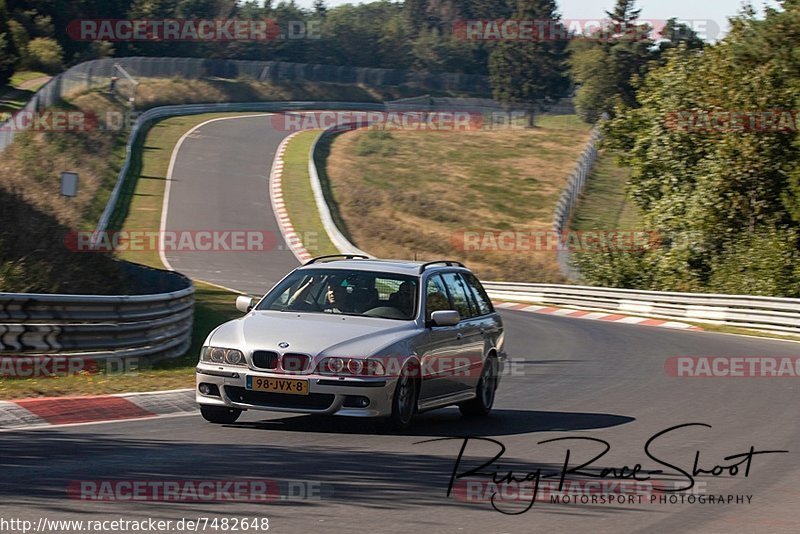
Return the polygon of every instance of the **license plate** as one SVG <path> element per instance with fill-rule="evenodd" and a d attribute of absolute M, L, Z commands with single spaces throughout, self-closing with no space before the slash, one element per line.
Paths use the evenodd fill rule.
<path fill-rule="evenodd" d="M 307 380 L 303 380 L 276 378 L 271 378 L 247 376 L 246 381 L 246 389 L 256 391 L 270 392 L 299 395 L 309 395 L 309 385 Z"/>

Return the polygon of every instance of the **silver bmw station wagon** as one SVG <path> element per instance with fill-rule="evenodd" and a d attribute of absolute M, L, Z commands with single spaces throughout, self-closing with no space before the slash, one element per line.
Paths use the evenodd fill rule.
<path fill-rule="evenodd" d="M 388 418 L 395 427 L 407 428 L 416 413 L 456 404 L 469 417 L 489 414 L 505 361 L 503 323 L 478 279 L 462 263 L 451 261 L 421 262 L 377 260 L 355 255 L 339 255 L 317 258 L 291 272 L 258 302 L 248 297 L 237 298 L 237 308 L 247 315 L 217 327 L 205 341 L 196 371 L 197 385 L 196 398 L 204 418 L 213 423 L 234 423 L 244 410 L 255 410 Z"/>

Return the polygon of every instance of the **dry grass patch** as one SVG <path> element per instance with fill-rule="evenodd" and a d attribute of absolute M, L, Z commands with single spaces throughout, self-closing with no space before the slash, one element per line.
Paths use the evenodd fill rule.
<path fill-rule="evenodd" d="M 52 215 L 61 223 L 74 228 L 90 228 L 96 223 L 115 181 L 124 156 L 124 148 L 127 132 L 95 128 L 87 131 L 41 132 L 26 132 L 16 136 L 14 143 L 0 155 L 1 187 L 7 191 L 15 193 L 31 205 Z M 104 120 L 108 112 L 121 112 L 125 109 L 117 102 L 99 93 L 93 92 L 76 97 L 68 104 L 60 105 L 61 109 L 79 110 Z M 60 171 L 74 171 L 80 174 L 78 197 L 66 198 L 60 195 Z"/>
<path fill-rule="evenodd" d="M 89 131 L 49 132 L 26 132 L 19 135 L 0 157 L 0 291 L 15 292 L 56 292 L 105 294 L 123 292 L 136 293 L 136 288 L 126 280 L 118 265 L 107 255 L 71 252 L 66 240 L 71 231 L 92 229 L 106 203 L 123 159 L 126 132 L 95 129 Z M 79 109 L 104 119 L 107 112 L 118 112 L 124 110 L 120 105 L 98 93 L 88 93 L 62 105 L 66 109 Z M 74 199 L 60 196 L 60 171 L 74 171 L 80 174 L 78 194 Z"/>
<path fill-rule="evenodd" d="M 430 132 L 361 130 L 340 135 L 333 140 L 326 166 L 336 210 L 346 231 L 358 247 L 380 257 L 425 259 L 446 257 L 465 261 L 485 279 L 556 282 L 563 280 L 558 270 L 555 254 L 548 252 L 465 252 L 454 237 L 464 231 L 528 231 L 550 229 L 555 204 L 576 161 L 589 139 L 589 127 L 573 121 L 557 121 L 557 126 L 526 130 L 455 132 Z"/>
<path fill-rule="evenodd" d="M 181 78 L 161 79 L 141 78 L 137 93 L 137 107 L 144 109 L 156 106 L 216 102 L 239 102 L 284 101 L 292 100 L 301 101 L 379 102 L 418 95 L 418 90 L 406 87 L 372 87 L 363 85 L 297 81 L 290 83 L 266 83 L 247 78 L 231 79 L 213 79 L 190 80 Z M 454 96 L 449 93 L 441 92 L 445 96 Z"/>

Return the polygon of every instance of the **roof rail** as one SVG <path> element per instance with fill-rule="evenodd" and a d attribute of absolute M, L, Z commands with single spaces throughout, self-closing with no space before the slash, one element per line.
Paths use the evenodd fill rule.
<path fill-rule="evenodd" d="M 458 261 L 450 260 L 436 260 L 438 261 L 433 261 L 422 264 L 420 267 L 419 273 L 421 274 L 429 267 L 433 265 L 440 264 L 444 264 L 448 266 L 458 266 L 463 268 L 467 268 L 464 264 Z"/>
<path fill-rule="evenodd" d="M 346 260 L 355 259 L 370 259 L 367 255 L 353 254 L 336 254 L 334 255 L 327 255 L 313 258 L 304 264 L 304 266 L 310 265 L 318 262 L 322 260 L 337 258 L 346 259 Z"/>

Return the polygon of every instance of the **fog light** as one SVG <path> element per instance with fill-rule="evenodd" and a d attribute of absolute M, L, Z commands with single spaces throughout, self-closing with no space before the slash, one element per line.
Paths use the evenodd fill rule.
<path fill-rule="evenodd" d="M 357 408 L 365 408 L 369 406 L 370 402 L 369 398 L 361 396 L 347 396 L 343 404 L 344 407 Z"/>
<path fill-rule="evenodd" d="M 199 392 L 203 395 L 208 396 L 220 396 L 219 389 L 215 384 L 201 383 L 198 387 Z"/>

